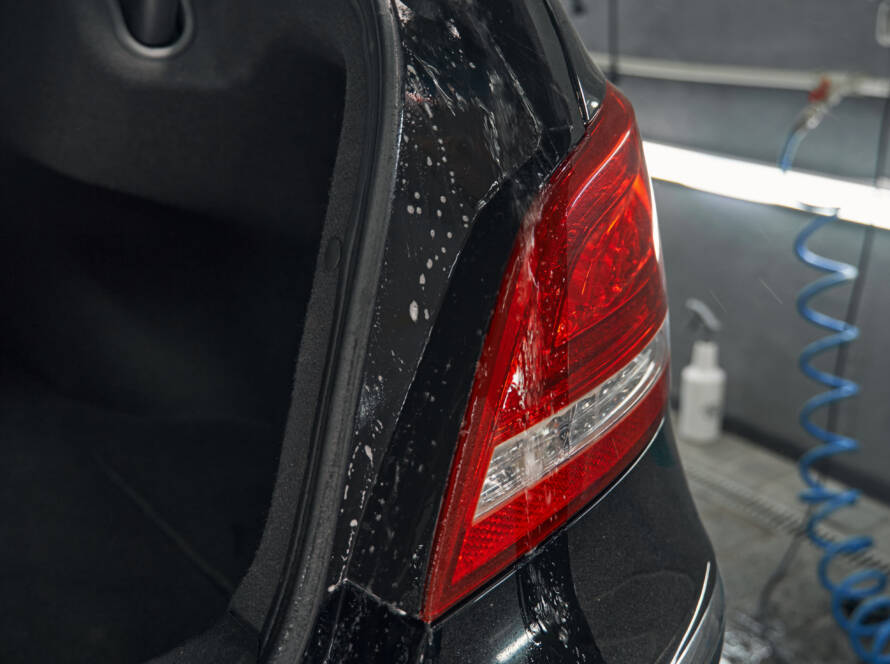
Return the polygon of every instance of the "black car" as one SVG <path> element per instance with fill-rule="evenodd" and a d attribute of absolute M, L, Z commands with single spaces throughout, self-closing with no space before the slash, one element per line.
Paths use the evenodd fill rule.
<path fill-rule="evenodd" d="M 2 292 L 0 411 L 2 512 L 0 662 L 553 662 L 709 664 L 719 661 L 724 599 L 714 555 L 690 498 L 667 419 L 669 359 L 664 279 L 651 189 L 631 106 L 592 64 L 556 0 L 59 0 L 45 3 L 3 0 L 0 24 L 0 203 Z"/>

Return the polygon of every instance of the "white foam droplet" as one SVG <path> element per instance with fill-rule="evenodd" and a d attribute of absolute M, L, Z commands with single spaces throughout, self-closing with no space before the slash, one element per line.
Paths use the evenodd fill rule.
<path fill-rule="evenodd" d="M 417 301 L 412 301 L 409 306 L 409 314 L 412 321 L 417 322 L 418 318 L 419 309 Z"/>
<path fill-rule="evenodd" d="M 419 284 L 423 285 L 426 283 L 426 279 L 424 274 L 422 272 L 419 277 Z"/>

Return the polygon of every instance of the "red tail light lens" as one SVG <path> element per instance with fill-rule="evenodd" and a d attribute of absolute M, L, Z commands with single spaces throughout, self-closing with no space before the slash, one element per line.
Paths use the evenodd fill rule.
<path fill-rule="evenodd" d="M 482 352 L 437 529 L 422 616 L 430 621 L 540 542 L 605 488 L 634 458 L 655 432 L 666 404 L 668 353 L 665 320 L 667 308 L 649 184 L 632 109 L 618 90 L 609 87 L 600 112 L 580 144 L 554 174 L 520 231 Z"/>

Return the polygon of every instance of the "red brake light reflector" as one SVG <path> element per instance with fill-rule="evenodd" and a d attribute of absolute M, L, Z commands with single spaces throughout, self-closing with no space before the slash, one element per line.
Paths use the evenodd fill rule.
<path fill-rule="evenodd" d="M 435 618 L 536 545 L 591 500 L 624 470 L 653 436 L 667 402 L 667 308 L 650 187 L 632 109 L 626 99 L 610 85 L 597 117 L 579 144 L 551 178 L 520 230 L 483 348 L 437 528 L 422 614 L 425 621 Z"/>

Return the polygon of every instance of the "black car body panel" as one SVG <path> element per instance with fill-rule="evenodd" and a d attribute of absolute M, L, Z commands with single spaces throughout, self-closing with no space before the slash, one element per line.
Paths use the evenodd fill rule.
<path fill-rule="evenodd" d="M 545 4 L 537 4 L 535 13 L 521 6 L 514 13 L 498 9 L 496 32 L 490 10 L 471 5 L 441 5 L 425 4 L 429 17 L 402 6 L 401 41 L 405 75 L 398 164 L 383 264 L 377 289 L 355 425 L 354 445 L 343 493 L 340 536 L 334 548 L 347 552 L 331 583 L 346 578 L 407 612 L 418 612 L 429 547 L 477 359 L 510 250 L 523 215 L 545 179 L 582 134 L 584 124 L 571 74 Z M 524 40 L 515 41 L 514 34 L 539 41 L 541 30 L 548 30 L 550 50 L 528 49 Z M 537 98 L 529 95 L 517 70 L 534 82 L 545 81 Z M 515 53 L 512 66 L 504 53 Z"/>
<path fill-rule="evenodd" d="M 346 471 L 326 595 L 302 658 L 308 662 L 518 661 L 673 662 L 703 607 L 719 596 L 719 580 L 711 549 L 690 498 L 667 423 L 631 470 L 580 516 L 473 597 L 430 626 L 419 619 L 432 539 L 477 361 L 507 261 L 522 218 L 550 174 L 580 138 L 603 98 L 606 81 L 590 62 L 559 7 L 535 0 L 491 4 L 464 2 L 395 2 L 393 6 L 402 82 L 401 128 L 382 271 L 378 282 L 355 421 L 352 452 Z M 719 643 L 711 640 L 706 659 L 688 659 L 705 662 L 719 655 Z"/>

